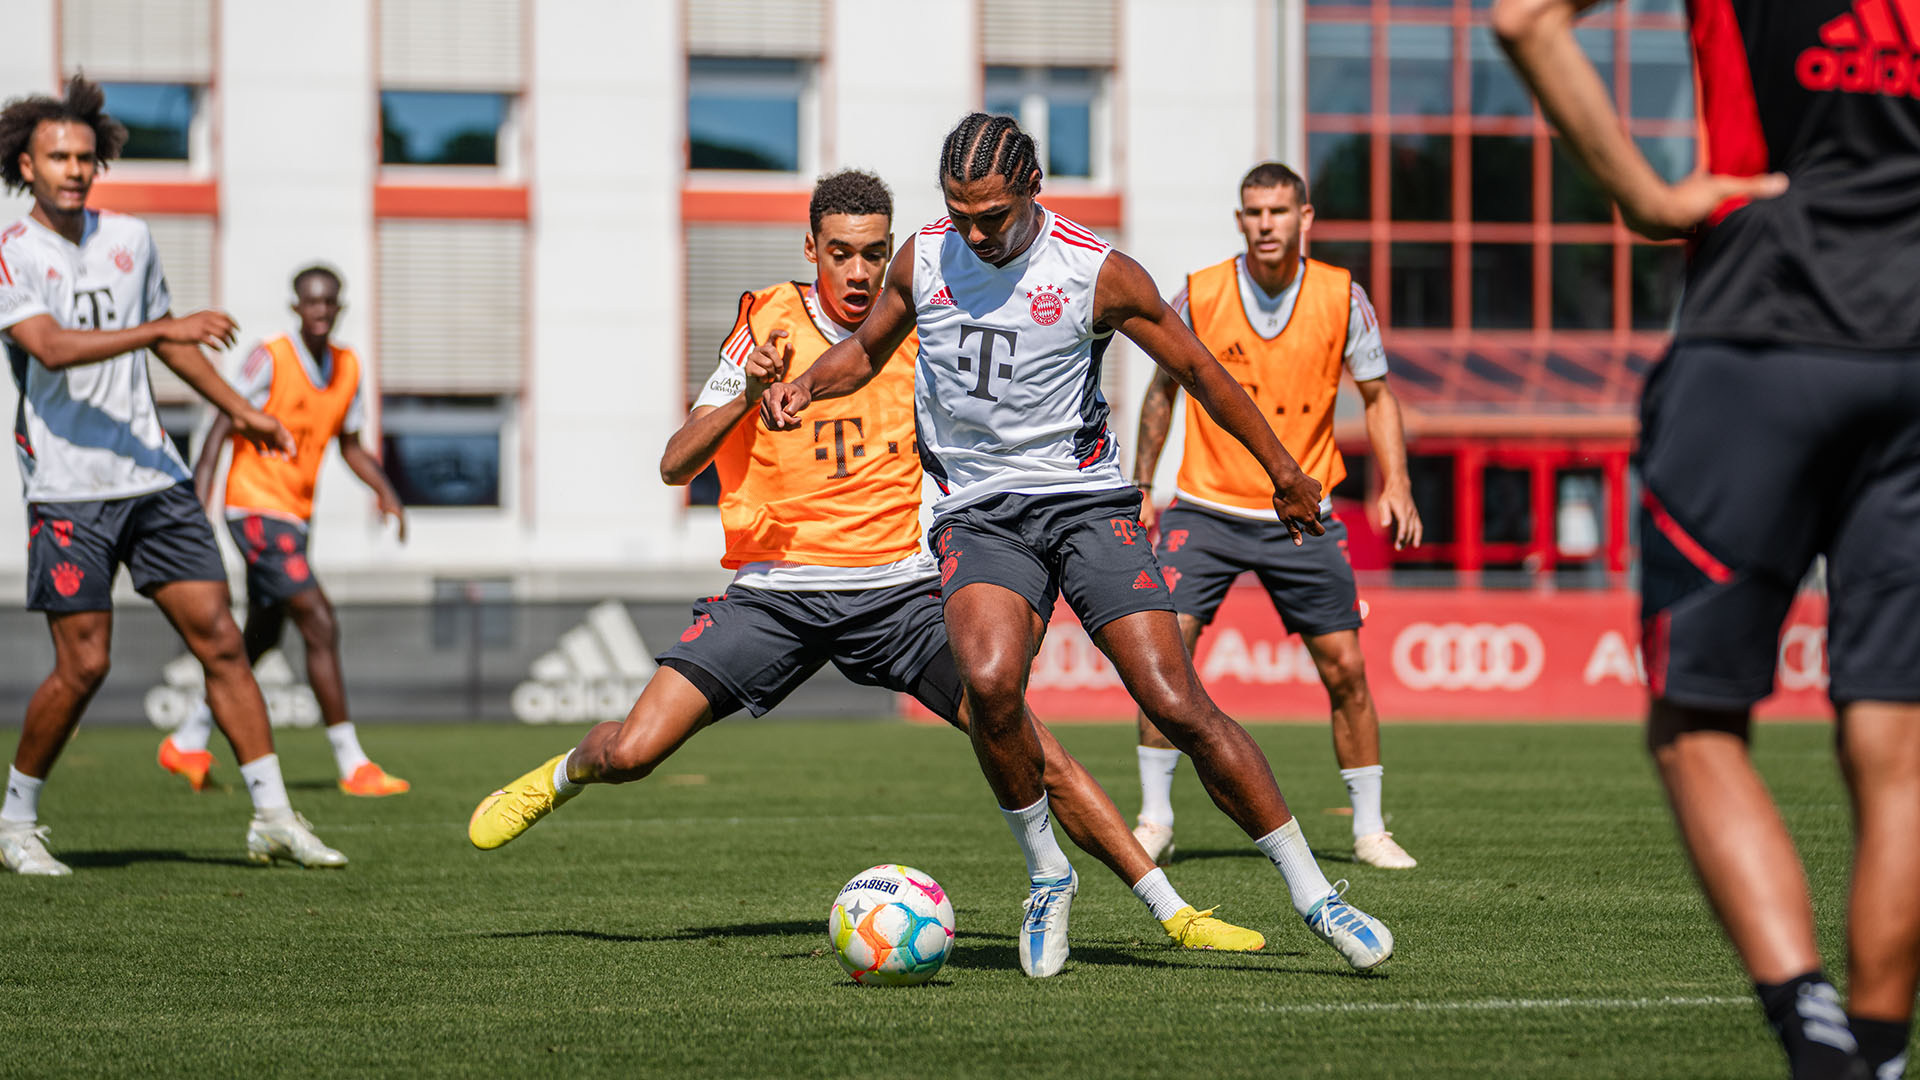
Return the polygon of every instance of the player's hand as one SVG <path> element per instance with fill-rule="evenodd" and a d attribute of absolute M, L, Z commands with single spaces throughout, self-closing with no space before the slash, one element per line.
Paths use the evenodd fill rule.
<path fill-rule="evenodd" d="M 771 431 L 790 430 L 799 426 L 799 414 L 807 408 L 811 399 L 807 390 L 794 383 L 776 382 L 766 388 L 759 400 L 763 421 Z"/>
<path fill-rule="evenodd" d="M 1319 509 L 1322 496 L 1322 484 L 1296 468 L 1291 477 L 1276 478 L 1273 505 L 1281 521 L 1287 528 L 1296 546 L 1303 544 L 1305 534 L 1324 535 L 1325 529 L 1319 518 Z"/>
<path fill-rule="evenodd" d="M 297 455 L 297 445 L 292 435 L 279 420 L 259 410 L 248 408 L 235 413 L 230 416 L 234 433 L 252 443 L 255 447 L 271 456 L 291 460 Z"/>
<path fill-rule="evenodd" d="M 1621 213 L 1627 227 L 1645 237 L 1658 240 L 1670 239 L 1688 234 L 1705 222 L 1725 203 L 1734 199 L 1762 200 L 1777 197 L 1787 190 L 1788 178 L 1778 173 L 1747 177 L 1720 175 L 1699 171 L 1674 184 L 1659 184 L 1643 198 L 1620 200 Z"/>
<path fill-rule="evenodd" d="M 1423 538 L 1423 524 L 1408 485 L 1401 484 L 1382 493 L 1377 504 L 1379 526 L 1393 534 L 1395 550 L 1419 547 Z"/>
<path fill-rule="evenodd" d="M 198 345 L 216 349 L 230 348 L 237 339 L 237 323 L 223 311 L 205 310 L 182 316 L 163 319 L 159 328 L 161 341 L 168 343 Z"/>
<path fill-rule="evenodd" d="M 746 379 L 743 393 L 748 402 L 758 401 L 769 386 L 784 379 L 794 353 L 793 346 L 789 343 L 782 345 L 781 340 L 789 335 L 785 328 L 772 331 L 767 341 L 759 345 L 748 354 L 743 365 Z"/>
<path fill-rule="evenodd" d="M 1142 503 L 1139 516 L 1143 531 L 1150 532 L 1156 527 L 1159 512 L 1150 489 L 1144 486 L 1139 489 L 1142 497 Z"/>
<path fill-rule="evenodd" d="M 378 508 L 383 518 L 393 518 L 398 524 L 398 539 L 402 544 L 406 543 L 408 535 L 408 521 L 404 506 L 396 500 L 384 494 L 378 496 Z"/>

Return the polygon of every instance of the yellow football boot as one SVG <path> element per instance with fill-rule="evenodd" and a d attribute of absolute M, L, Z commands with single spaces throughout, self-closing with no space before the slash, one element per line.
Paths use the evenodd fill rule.
<path fill-rule="evenodd" d="M 1264 937 L 1256 931 L 1231 924 L 1211 916 L 1214 908 L 1199 912 L 1189 905 L 1162 923 L 1169 937 L 1182 948 L 1243 952 L 1257 951 L 1265 947 Z"/>
<path fill-rule="evenodd" d="M 578 792 L 563 794 L 556 790 L 552 773 L 565 754 L 550 759 L 482 800 L 471 815 L 469 823 L 469 838 L 475 847 L 484 850 L 499 848 L 515 838 Z"/>

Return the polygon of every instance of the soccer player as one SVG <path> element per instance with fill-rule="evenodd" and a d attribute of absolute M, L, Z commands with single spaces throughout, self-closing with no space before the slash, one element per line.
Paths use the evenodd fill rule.
<path fill-rule="evenodd" d="M 1260 163 L 1243 177 L 1235 220 L 1245 240 L 1245 253 L 1192 274 L 1172 304 L 1200 340 L 1252 398 L 1288 450 L 1327 493 L 1345 478 L 1345 464 L 1333 438 L 1334 409 L 1343 365 L 1358 386 L 1383 488 L 1377 507 L 1381 527 L 1394 529 L 1395 547 L 1418 546 L 1423 528 L 1411 495 L 1400 406 L 1387 383 L 1387 365 L 1374 311 L 1363 289 L 1346 270 L 1303 257 L 1300 241 L 1314 219 L 1305 181 L 1284 164 Z M 1343 522 L 1326 520 L 1326 532 L 1295 545 L 1272 508 L 1273 490 L 1257 461 L 1205 411 L 1190 407 L 1175 502 L 1159 520 L 1158 548 L 1183 640 L 1190 654 L 1241 572 L 1255 572 L 1289 633 L 1299 633 L 1330 698 L 1335 755 L 1352 804 L 1355 858 L 1376 868 L 1407 869 L 1417 865 L 1384 827 L 1379 719 L 1370 694 L 1358 632 L 1362 620 Z M 1181 754 L 1142 712 L 1137 719 L 1142 803 L 1135 835 L 1157 862 L 1173 854 L 1172 777 Z M 1143 494 L 1142 525 L 1155 525 L 1152 482 L 1170 427 L 1178 385 L 1168 370 L 1158 370 L 1143 399 L 1133 475 Z M 1319 513 L 1328 518 L 1332 504 L 1323 497 Z"/>
<path fill-rule="evenodd" d="M 255 810 L 245 840 L 250 861 L 286 859 L 308 866 L 344 866 L 346 857 L 321 843 L 290 807 L 260 694 L 231 615 L 226 577 L 209 523 L 191 489 L 189 473 L 160 425 L 148 380 L 148 350 L 230 418 L 235 432 L 270 451 L 292 454 L 296 446 L 285 428 L 228 388 L 199 348 L 231 345 L 235 324 L 217 310 L 172 317 L 164 274 L 144 221 L 87 208 L 92 181 L 124 144 L 126 129 L 106 114 L 100 86 L 75 76 L 61 98 L 37 95 L 11 100 L 0 112 L 0 183 L 32 196 L 33 210 L 0 233 L 0 323 L 20 401 L 15 437 L 28 512 L 28 608 L 46 613 L 56 665 L 29 702 L 0 813 L 0 865 L 21 874 L 64 875 L 70 870 L 47 851 L 37 809 L 45 778 L 108 670 L 113 579 L 124 563 L 137 589 L 159 606 L 204 668 L 208 700 L 234 751 Z"/>
<path fill-rule="evenodd" d="M 347 465 L 375 494 L 380 512 L 397 520 L 400 540 L 407 538 L 405 510 L 383 469 L 358 438 L 365 421 L 365 373 L 355 352 L 330 340 L 341 309 L 341 280 L 333 270 L 316 264 L 295 274 L 293 311 L 301 323 L 297 333 L 278 336 L 254 348 L 241 367 L 239 389 L 251 405 L 280 420 L 293 435 L 300 452 L 291 459 L 261 452 L 233 430 L 225 415 L 216 418 L 193 468 L 196 493 L 211 515 L 219 459 L 230 440 L 234 459 L 227 476 L 225 516 L 231 534 L 247 562 L 248 613 L 243 636 L 250 665 L 279 644 L 289 614 L 304 641 L 308 674 L 337 763 L 339 788 L 348 795 L 376 797 L 405 793 L 410 785 L 370 761 L 349 716 L 339 657 L 339 632 L 332 603 L 311 572 L 307 550 L 316 480 L 329 443 L 336 442 Z M 207 747 L 214 719 L 204 704 L 159 745 L 159 765 L 187 779 L 196 791 L 203 789 L 213 762 Z"/>
<path fill-rule="evenodd" d="M 819 268 L 813 284 L 785 283 L 742 295 L 737 322 L 722 346 L 719 366 L 663 454 L 660 473 L 667 483 L 686 484 L 712 462 L 720 473 L 726 566 L 738 572 L 725 594 L 697 603 L 692 624 L 668 652 L 624 723 L 599 724 L 570 752 L 550 760 L 484 799 L 470 819 L 470 840 L 483 850 L 500 847 L 591 783 L 623 783 L 643 779 L 698 730 L 742 708 L 762 716 L 829 661 L 854 681 L 911 693 L 932 711 L 964 731 L 969 719 L 941 616 L 938 570 L 918 540 L 922 469 L 914 453 L 913 372 L 904 362 L 861 391 L 813 414 L 807 430 L 775 433 L 755 422 L 760 396 L 781 373 L 803 369 L 868 318 L 892 252 L 890 192 L 876 176 L 851 169 L 820 179 L 812 193 L 805 253 Z M 1087 772 L 1040 726 L 1047 755 L 1045 780 L 1069 836 L 1127 881 L 1174 941 L 1186 947 L 1246 951 L 1265 945 L 1260 934 L 1223 922 L 1186 904 L 1129 833 L 1119 812 Z M 1023 947 L 1022 970 L 1039 977 L 1058 969 L 1036 969 Z"/>
<path fill-rule="evenodd" d="M 1647 738 L 1685 845 L 1709 901 L 1749 974 L 1796 1077 L 1845 1077 L 1861 1064 L 1880 1080 L 1903 1075 L 1920 955 L 1920 563 L 1920 304 L 1920 102 L 1910 93 L 1920 14 L 1914 0 L 1719 0 L 1689 5 L 1705 128 L 1705 168 L 1676 183 L 1663 182 L 1625 133 L 1608 92 L 1573 37 L 1581 0 L 1500 0 L 1492 19 L 1503 44 L 1571 151 L 1617 203 L 1628 226 L 1650 237 L 1688 236 L 1694 243 L 1672 351 L 1650 374 L 1641 405 L 1643 647 L 1652 695 Z M 1849 914 L 1847 1011 L 1822 970 L 1807 882 L 1789 833 L 1749 757 L 1750 708 L 1772 691 L 1781 623 L 1816 554 L 1826 555 L 1831 679 L 1841 771 L 1853 798 L 1856 848 Z"/>
<path fill-rule="evenodd" d="M 1078 878 L 1047 825 L 1046 754 L 1023 701 L 1030 667 L 1057 597 L 1064 597 L 1151 720 L 1191 757 L 1211 796 L 1280 868 L 1298 914 L 1357 969 L 1372 968 L 1390 957 L 1394 940 L 1383 924 L 1347 903 L 1321 873 L 1255 742 L 1209 700 L 1184 649 L 1163 579 L 1138 517 L 1141 499 L 1121 471 L 1099 386 L 1100 360 L 1115 330 L 1134 340 L 1252 453 L 1274 483 L 1274 510 L 1295 537 L 1319 532 L 1320 484 L 1300 470 L 1241 388 L 1182 323 L 1138 263 L 1036 201 L 1042 179 L 1033 141 L 1012 119 L 975 113 L 948 133 L 938 172 L 949 216 L 924 227 L 901 248 L 868 319 L 806 370 L 762 394 L 762 418 L 778 431 L 798 427 L 811 403 L 851 394 L 885 372 L 916 332 L 916 424 L 921 461 L 940 490 L 930 535 L 941 564 L 945 619 L 970 715 L 975 753 L 1026 858 L 1030 888 L 1021 949 L 1039 952 L 1034 968 L 1054 971 L 1067 955 L 1067 923 Z"/>

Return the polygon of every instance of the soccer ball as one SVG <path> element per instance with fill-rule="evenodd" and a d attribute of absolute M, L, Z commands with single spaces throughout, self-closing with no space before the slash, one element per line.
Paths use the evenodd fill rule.
<path fill-rule="evenodd" d="M 955 932 L 954 908 L 940 885 L 925 873 L 903 865 L 881 864 L 859 873 L 841 889 L 828 914 L 827 933 L 841 965 L 856 982 L 867 985 L 914 985 L 926 982 L 942 967 L 950 951 Z"/>

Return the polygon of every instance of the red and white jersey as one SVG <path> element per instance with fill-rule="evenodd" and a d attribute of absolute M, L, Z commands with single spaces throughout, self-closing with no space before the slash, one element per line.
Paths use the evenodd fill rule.
<path fill-rule="evenodd" d="M 149 382 L 146 349 L 105 360 L 51 371 L 7 335 L 4 339 L 20 401 L 14 437 L 27 502 L 112 500 L 147 494 L 189 481 L 191 475 L 160 424 Z M 112 330 L 136 326 L 164 315 L 171 299 L 147 225 L 137 217 L 89 211 L 79 246 L 28 216 L 0 231 L 0 333 L 36 315 L 49 314 L 61 327 L 74 330 Z"/>
<path fill-rule="evenodd" d="M 932 506 L 936 516 L 993 494 L 1103 490 L 1128 486 L 1108 424 L 1109 409 L 1100 388 L 1101 361 L 1112 332 L 1094 329 L 1095 286 L 1111 246 L 1088 230 L 1043 208 L 1040 232 L 1024 252 L 1003 267 L 979 260 L 946 218 L 926 226 L 916 235 L 913 295 L 919 339 L 915 393 L 919 448 L 924 467 L 942 493 Z"/>

